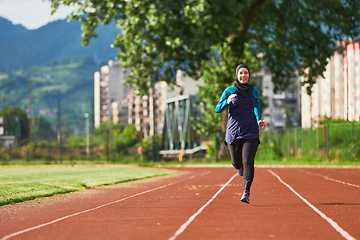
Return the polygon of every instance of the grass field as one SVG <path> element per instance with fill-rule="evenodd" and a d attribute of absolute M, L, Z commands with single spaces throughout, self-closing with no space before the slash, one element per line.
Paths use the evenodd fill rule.
<path fill-rule="evenodd" d="M 157 169 L 153 168 L 141 168 L 118 166 L 112 166 L 4 166 L 0 167 L 0 206 L 35 199 L 37 198 L 72 192 L 94 187 L 113 184 L 135 180 L 170 174 L 175 172 L 170 170 Z"/>

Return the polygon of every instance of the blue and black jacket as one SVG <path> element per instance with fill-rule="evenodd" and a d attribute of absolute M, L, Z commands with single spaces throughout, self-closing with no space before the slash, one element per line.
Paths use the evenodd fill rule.
<path fill-rule="evenodd" d="M 241 139 L 248 139 L 259 138 L 259 130 L 258 123 L 261 119 L 261 110 L 259 98 L 259 92 L 255 87 L 249 95 L 245 97 L 240 94 L 234 85 L 225 89 L 217 105 L 215 111 L 220 114 L 228 106 L 228 119 L 225 140 L 226 144 L 231 144 Z M 237 94 L 233 101 L 229 105 L 227 102 L 228 97 L 232 94 Z"/>

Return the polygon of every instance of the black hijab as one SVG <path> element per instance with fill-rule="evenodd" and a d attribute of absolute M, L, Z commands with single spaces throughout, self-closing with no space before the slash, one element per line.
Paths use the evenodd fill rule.
<path fill-rule="evenodd" d="M 234 85 L 239 93 L 244 97 L 247 97 L 252 91 L 254 87 L 250 84 L 248 82 L 245 84 L 240 83 L 240 81 L 238 79 L 238 73 L 241 68 L 246 68 L 248 70 L 249 76 L 249 80 L 250 78 L 250 71 L 247 65 L 243 64 L 241 64 L 237 66 L 236 71 L 236 82 L 235 80 Z"/>

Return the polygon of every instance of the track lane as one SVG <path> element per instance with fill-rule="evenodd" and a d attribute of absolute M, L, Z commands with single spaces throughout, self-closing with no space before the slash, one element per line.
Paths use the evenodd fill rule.
<path fill-rule="evenodd" d="M 336 223 L 353 237 L 359 239 L 360 237 L 360 190 L 357 186 L 360 179 L 357 177 L 360 173 L 360 169 L 356 168 L 352 169 L 332 168 L 303 168 L 289 169 L 273 168 L 272 171 L 279 175 L 282 179 L 296 190 L 296 191 L 327 216 L 336 222 Z M 344 173 L 341 172 L 345 169 Z M 343 183 L 349 183 L 350 185 Z"/>
<path fill-rule="evenodd" d="M 267 169 L 257 168 L 254 183 L 251 190 L 251 201 L 250 205 L 239 202 L 243 187 L 241 177 L 237 177 L 201 215 L 188 228 L 177 240 L 194 239 L 301 239 L 339 239 L 339 234 L 325 221 L 305 204 L 267 171 Z"/>
<path fill-rule="evenodd" d="M 123 202 L 115 203 L 97 210 L 72 217 L 48 226 L 25 233 L 10 239 L 64 239 L 68 238 L 75 239 L 112 239 L 116 236 L 121 236 L 125 239 L 137 239 L 141 238 L 158 239 L 159 235 L 166 234 L 166 229 L 170 229 L 167 234 L 170 236 L 175 232 L 177 226 L 179 226 L 202 204 L 207 201 L 211 194 L 218 189 L 220 173 L 217 178 L 211 177 L 210 182 L 205 173 L 210 171 L 207 169 L 188 169 L 197 177 L 185 179 L 169 187 L 161 189 L 129 199 Z M 197 195 L 193 192 L 186 189 L 196 188 L 197 184 L 206 185 L 205 194 Z M 193 201 L 194 197 L 197 200 Z"/>
<path fill-rule="evenodd" d="M 44 199 L 48 202 L 40 207 L 35 203 L 31 204 L 25 203 L 7 207 L 8 214 L 4 208 L 0 208 L 0 222 L 5 223 L 10 223 L 7 232 L 12 232 L 27 224 L 33 226 L 48 219 L 54 220 L 54 216 L 62 216 L 67 213 L 106 202 L 180 180 L 182 181 L 171 186 L 137 196 L 133 198 L 92 211 L 10 239 L 149 239 L 168 239 L 195 213 L 211 199 L 214 195 L 235 173 L 234 168 L 217 168 L 174 168 L 184 173 L 180 175 L 148 181 L 141 181 L 96 189 L 80 194 L 69 194 L 70 198 L 64 202 L 65 195 Z M 251 205 L 239 202 L 243 187 L 241 177 L 236 177 L 191 223 L 176 239 L 264 239 L 268 238 L 283 239 L 341 239 L 340 235 L 325 221 L 285 186 L 269 173 L 267 168 L 257 168 L 251 192 Z M 357 231 L 359 225 L 348 212 L 349 221 L 338 209 L 345 206 L 321 205 L 321 202 L 333 204 L 333 202 L 322 202 L 334 194 L 330 189 L 343 185 L 314 174 L 306 174 L 297 168 L 270 168 L 322 211 L 330 210 L 329 216 L 353 236 L 359 238 Z M 356 196 L 350 212 L 356 211 L 359 207 Z M 3 236 L 4 225 L 0 224 L 0 237 Z M 319 190 L 320 194 L 308 190 L 313 188 Z M 327 192 L 328 196 L 319 197 L 323 192 Z M 315 169 L 315 173 L 320 174 L 322 170 Z M 306 167 L 306 171 L 314 171 Z M 310 189 L 309 183 L 313 183 Z M 96 193 L 87 194 L 92 191 Z"/>
<path fill-rule="evenodd" d="M 6 206 L 0 208 L 0 222 L 7 224 L 0 224 L 0 238 L 7 235 L 46 223 L 47 223 L 62 217 L 71 215 L 75 213 L 89 209 L 136 194 L 140 192 L 178 181 L 182 181 L 187 178 L 191 179 L 196 176 L 206 173 L 208 170 L 197 172 L 190 170 L 183 169 L 180 174 L 165 177 L 161 177 L 114 185 L 91 189 L 70 194 L 56 196 L 48 198 L 44 198 L 18 204 Z"/>

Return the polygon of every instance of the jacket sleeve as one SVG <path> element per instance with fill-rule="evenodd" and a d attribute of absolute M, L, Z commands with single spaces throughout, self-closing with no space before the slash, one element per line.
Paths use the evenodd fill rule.
<path fill-rule="evenodd" d="M 229 88 L 226 88 L 222 94 L 218 103 L 217 104 L 215 109 L 216 113 L 220 113 L 224 111 L 223 110 L 228 106 L 227 100 L 230 95 L 231 95 L 231 90 L 230 92 Z"/>
<path fill-rule="evenodd" d="M 261 108 L 259 98 L 259 92 L 255 87 L 252 92 L 252 93 L 256 99 L 254 106 L 254 113 L 256 117 L 257 121 L 257 122 L 261 120 Z"/>

